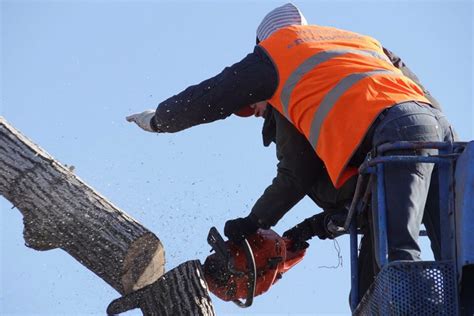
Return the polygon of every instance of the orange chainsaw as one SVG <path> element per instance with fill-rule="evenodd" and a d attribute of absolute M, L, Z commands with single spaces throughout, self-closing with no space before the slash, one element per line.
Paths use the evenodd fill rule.
<path fill-rule="evenodd" d="M 232 301 L 241 307 L 247 307 L 252 304 L 254 297 L 267 291 L 288 270 L 303 259 L 306 250 L 291 251 L 292 242 L 288 239 L 280 237 L 277 233 L 271 230 L 259 230 L 239 244 L 224 240 L 215 227 L 211 227 L 208 236 L 208 242 L 211 246 L 214 253 L 207 257 L 202 269 L 210 291 L 224 301 Z M 107 315 L 114 315 L 140 307 L 149 291 L 153 292 L 154 285 L 152 284 L 143 288 L 125 295 L 111 302 L 107 309 Z"/>
<path fill-rule="evenodd" d="M 283 274 L 302 260 L 305 254 L 305 250 L 291 251 L 292 242 L 288 239 L 280 236 L 272 230 L 259 229 L 256 233 L 247 237 L 242 244 L 236 244 L 231 241 L 224 241 L 216 228 L 212 227 L 209 232 L 207 240 L 215 253 L 207 257 L 203 266 L 204 276 L 211 292 L 224 301 L 232 301 L 240 307 L 247 307 L 252 304 L 254 297 L 264 293 L 281 278 Z"/>

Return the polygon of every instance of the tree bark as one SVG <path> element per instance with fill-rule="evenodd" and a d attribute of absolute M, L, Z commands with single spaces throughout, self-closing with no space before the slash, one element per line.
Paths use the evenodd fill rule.
<path fill-rule="evenodd" d="M 129 293 L 154 282 L 164 273 L 164 247 L 155 235 L 110 202 L 76 176 L 70 169 L 64 166 L 6 122 L 4 118 L 0 116 L 0 193 L 22 213 L 24 226 L 24 237 L 27 246 L 37 250 L 48 250 L 60 247 L 122 294 Z"/>
<path fill-rule="evenodd" d="M 140 308 L 145 316 L 149 316 L 153 315 L 166 316 L 214 316 L 215 314 L 211 300 L 208 294 L 207 287 L 200 264 L 198 260 L 186 262 L 171 270 L 166 273 L 154 283 L 123 297 L 113 301 L 107 309 L 107 314 L 112 315 L 122 313 L 135 308 Z"/>

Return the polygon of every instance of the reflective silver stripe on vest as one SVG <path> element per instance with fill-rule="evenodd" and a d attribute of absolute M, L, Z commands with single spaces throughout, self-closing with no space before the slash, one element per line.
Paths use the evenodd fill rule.
<path fill-rule="evenodd" d="M 322 125 L 328 114 L 341 96 L 356 83 L 364 78 L 369 77 L 373 75 L 385 73 L 393 75 L 402 75 L 402 73 L 384 69 L 381 69 L 372 71 L 369 72 L 352 74 L 344 78 L 333 88 L 328 92 L 318 107 L 313 119 L 311 127 L 309 136 L 309 140 L 313 148 L 316 148 Z"/>
<path fill-rule="evenodd" d="M 304 75 L 309 71 L 313 69 L 322 63 L 332 58 L 346 54 L 350 53 L 355 54 L 374 57 L 391 63 L 387 56 L 384 54 L 380 54 L 374 51 L 363 50 L 347 49 L 339 49 L 337 50 L 330 50 L 321 52 L 310 57 L 306 60 L 295 70 L 294 70 L 285 83 L 281 93 L 280 99 L 283 106 L 283 113 L 287 119 L 291 121 L 291 120 L 288 114 L 288 110 L 290 98 L 291 92 L 292 94 L 294 88 Z"/>

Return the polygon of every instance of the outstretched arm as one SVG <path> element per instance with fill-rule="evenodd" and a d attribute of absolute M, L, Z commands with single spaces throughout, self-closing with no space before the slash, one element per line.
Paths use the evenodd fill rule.
<path fill-rule="evenodd" d="M 189 87 L 159 104 L 154 114 L 150 115 L 150 110 L 135 115 L 129 116 L 129 121 L 133 121 L 143 129 L 149 131 L 173 133 L 198 125 L 212 122 L 229 116 L 236 111 L 245 106 L 270 98 L 276 89 L 278 80 L 276 70 L 268 56 L 260 47 L 256 46 L 253 53 L 249 54 L 243 59 L 235 64 L 224 69 L 221 73 L 198 84 Z"/>

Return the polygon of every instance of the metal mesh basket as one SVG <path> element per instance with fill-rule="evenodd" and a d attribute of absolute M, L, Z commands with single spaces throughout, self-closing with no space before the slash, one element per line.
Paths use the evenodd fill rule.
<path fill-rule="evenodd" d="M 418 262 L 406 261 L 396 261 L 389 264 L 383 268 L 370 288 L 363 297 L 354 314 L 357 315 L 457 315 L 458 308 L 455 272 L 455 267 L 453 262 L 440 261 L 436 262 L 432 261 L 422 261 Z"/>

